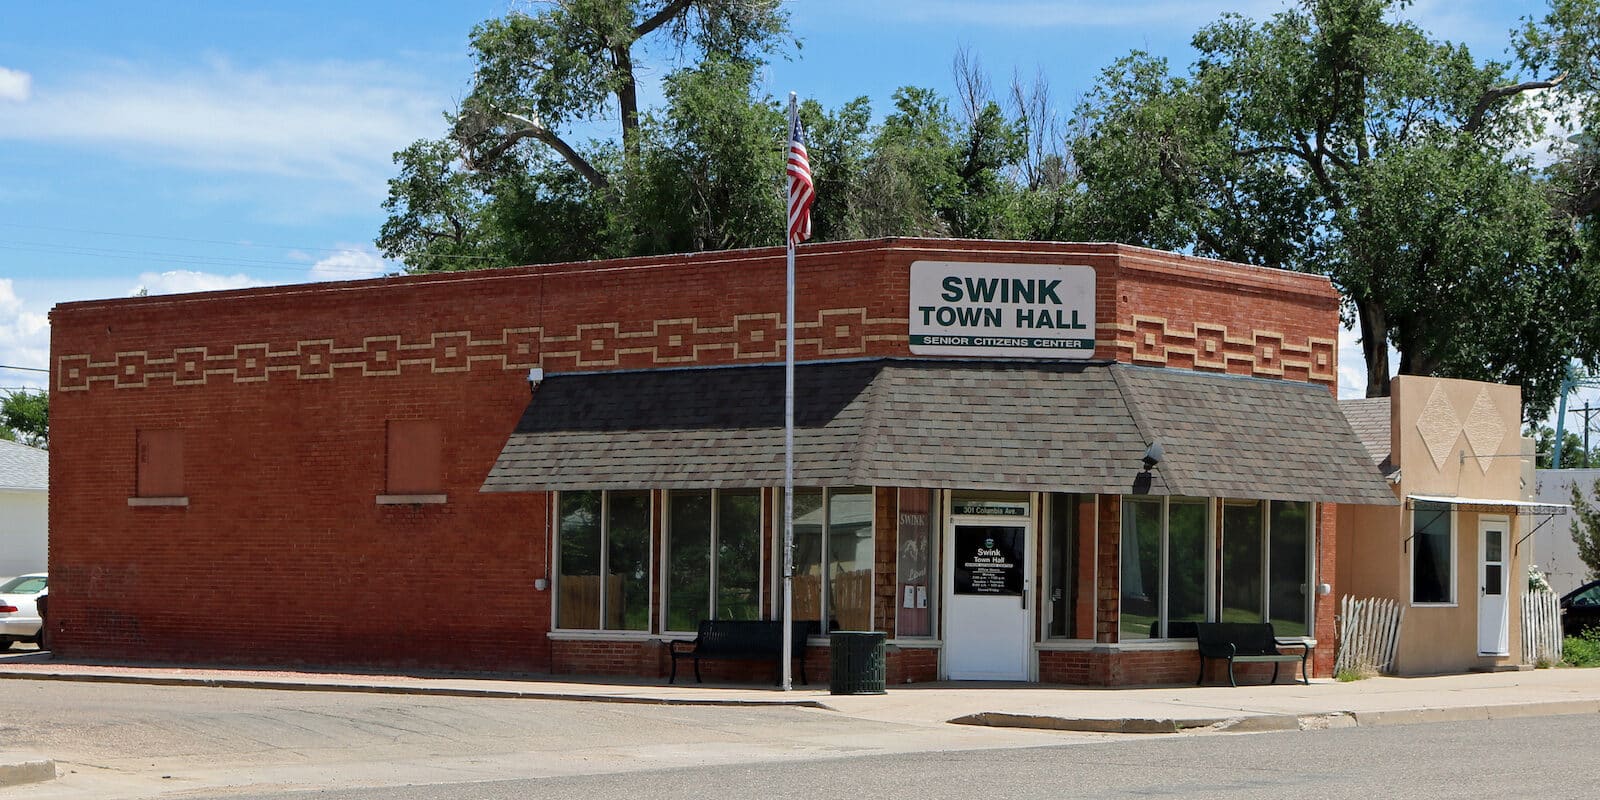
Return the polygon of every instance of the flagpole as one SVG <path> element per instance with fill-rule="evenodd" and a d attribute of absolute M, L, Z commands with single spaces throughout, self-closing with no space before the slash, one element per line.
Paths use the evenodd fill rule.
<path fill-rule="evenodd" d="M 793 542 L 795 355 L 795 237 L 790 235 L 788 223 L 785 224 L 785 238 L 787 245 L 786 271 L 785 350 L 785 457 L 783 527 L 783 585 L 782 672 L 781 689 L 786 692 L 792 690 Z M 797 95 L 792 91 L 789 96 L 789 132 L 794 130 L 797 113 Z M 786 143 L 786 161 L 787 151 L 793 143 Z"/>

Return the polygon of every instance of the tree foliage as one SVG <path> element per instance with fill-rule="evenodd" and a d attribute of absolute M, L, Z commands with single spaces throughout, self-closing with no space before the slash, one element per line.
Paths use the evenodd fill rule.
<path fill-rule="evenodd" d="M 1571 359 L 1600 367 L 1600 160 L 1600 101 L 1600 0 L 1551 0 L 1547 14 L 1526 19 L 1511 41 L 1516 64 L 1484 61 L 1401 18 L 1408 0 L 1301 0 L 1263 21 L 1228 14 L 1194 35 L 1198 57 L 1186 71 L 1138 51 L 1108 66 L 1065 126 L 1056 121 L 1046 79 L 1014 79 L 999 98 L 975 58 L 957 53 L 952 96 L 912 85 L 896 90 L 878 120 L 867 97 L 829 109 L 811 100 L 801 105 L 817 190 L 812 222 L 817 241 L 898 236 L 1117 241 L 1327 275 L 1346 296 L 1345 321 L 1361 333 L 1371 395 L 1388 394 L 1390 346 L 1399 352 L 1398 372 L 1520 383 L 1529 420 L 1550 408 Z M 769 245 L 782 241 L 784 112 L 758 85 L 763 60 L 790 52 L 787 12 L 777 0 L 557 0 L 478 25 L 473 32 L 474 88 L 447 117 L 444 134 L 398 152 L 378 246 L 414 272 Z M 661 77 L 662 103 L 641 109 L 638 77 L 648 65 Z M 1550 121 L 1591 134 L 1567 143 L 1547 128 Z M 1554 165 L 1534 160 L 1554 140 Z"/>
<path fill-rule="evenodd" d="M 13 391 L 0 398 L 0 437 L 32 446 L 44 448 L 48 446 L 48 394 L 42 391 Z"/>
<path fill-rule="evenodd" d="M 1552 203 L 1548 182 L 1525 152 L 1542 128 L 1538 104 L 1566 107 L 1578 86 L 1592 87 L 1573 64 L 1585 58 L 1568 36 L 1591 22 L 1570 15 L 1591 0 L 1556 0 L 1551 15 L 1526 27 L 1524 81 L 1505 64 L 1476 61 L 1464 47 L 1437 40 L 1397 15 L 1404 0 L 1305 0 L 1261 23 L 1231 15 L 1200 31 L 1192 42 L 1201 55 L 1187 74 L 1175 76 L 1163 60 L 1136 52 L 1113 65 L 1078 109 L 1083 132 L 1071 145 L 1085 183 L 1077 228 L 1109 231 L 1107 238 L 1328 275 L 1348 298 L 1348 318 L 1362 333 L 1370 397 L 1388 394 L 1388 346 L 1399 350 L 1399 372 L 1521 383 L 1530 417 L 1550 407 L 1570 356 L 1596 363 L 1600 344 L 1587 310 L 1594 300 L 1597 268 L 1573 236 L 1573 221 Z"/>
<path fill-rule="evenodd" d="M 1577 546 L 1579 556 L 1589 570 L 1588 581 L 1600 576 L 1600 509 L 1588 501 L 1580 485 L 1574 481 L 1571 487 L 1570 503 L 1575 517 L 1569 528 L 1574 542 Z M 1598 479 L 1592 489 L 1593 495 L 1600 498 L 1600 480 Z"/>

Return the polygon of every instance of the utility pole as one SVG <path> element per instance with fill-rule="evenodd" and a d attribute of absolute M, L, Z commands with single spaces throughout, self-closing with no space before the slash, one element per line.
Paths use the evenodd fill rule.
<path fill-rule="evenodd" d="M 1585 469 L 1591 467 L 1591 451 L 1590 434 L 1592 427 L 1592 420 L 1595 415 L 1600 413 L 1600 409 L 1586 404 L 1583 408 L 1573 409 L 1574 413 L 1581 414 L 1584 420 L 1583 435 L 1583 463 Z"/>

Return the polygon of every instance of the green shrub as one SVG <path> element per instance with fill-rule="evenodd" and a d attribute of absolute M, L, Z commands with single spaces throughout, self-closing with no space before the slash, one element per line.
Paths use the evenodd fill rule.
<path fill-rule="evenodd" d="M 1566 637 L 1563 643 L 1563 662 L 1571 666 L 1584 667 L 1591 667 L 1600 666 L 1600 630 L 1589 630 L 1583 632 L 1580 636 Z"/>
<path fill-rule="evenodd" d="M 1375 676 L 1375 671 L 1363 668 L 1345 668 L 1340 670 L 1336 673 L 1335 677 L 1338 682 L 1349 682 L 1367 679 Z"/>

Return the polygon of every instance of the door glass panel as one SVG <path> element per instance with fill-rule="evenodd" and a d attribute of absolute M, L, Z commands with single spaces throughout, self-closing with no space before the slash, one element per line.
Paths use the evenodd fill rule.
<path fill-rule="evenodd" d="M 1489 562 L 1502 562 L 1502 532 L 1495 530 L 1485 531 L 1485 560 Z"/>
<path fill-rule="evenodd" d="M 1016 526 L 980 525 L 959 525 L 955 527 L 953 589 L 956 595 L 1019 596 L 1023 594 L 1025 561 L 1025 528 Z"/>
<path fill-rule="evenodd" d="M 1503 594 L 1503 566 L 1499 564 L 1485 564 L 1485 594 L 1498 596 Z"/>

